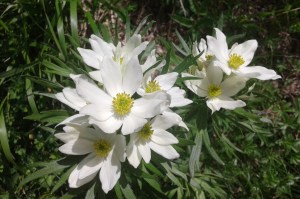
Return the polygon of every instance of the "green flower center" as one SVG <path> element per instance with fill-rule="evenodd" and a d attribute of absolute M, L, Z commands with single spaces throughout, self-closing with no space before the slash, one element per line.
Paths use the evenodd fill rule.
<path fill-rule="evenodd" d="M 113 102 L 112 103 L 115 113 L 116 113 L 120 116 L 123 116 L 127 114 L 131 111 L 131 109 L 133 106 L 134 101 L 130 96 L 130 95 L 123 92 L 124 93 L 119 93 L 113 98 Z"/>
<path fill-rule="evenodd" d="M 232 53 L 229 57 L 229 61 L 228 62 L 229 66 L 235 70 L 237 70 L 241 65 L 245 63 L 244 59 L 239 55 L 238 56 L 235 52 L 233 55 Z"/>
<path fill-rule="evenodd" d="M 219 96 L 220 94 L 221 96 L 222 90 L 221 92 L 221 87 L 217 85 L 211 84 L 210 86 L 209 84 L 208 91 L 208 97 L 210 98 L 214 98 Z"/>
<path fill-rule="evenodd" d="M 142 139 L 146 140 L 146 141 L 150 139 L 153 133 L 153 131 L 150 124 L 146 123 L 148 124 L 145 124 L 143 128 L 138 132 L 138 136 Z"/>
<path fill-rule="evenodd" d="M 161 88 L 158 83 L 158 82 L 154 80 L 152 81 L 151 81 L 147 84 L 146 89 L 145 88 L 146 93 L 150 93 L 155 92 L 161 90 Z"/>
<path fill-rule="evenodd" d="M 106 140 L 102 139 L 101 139 L 96 142 L 95 142 L 93 146 L 94 146 L 95 153 L 99 156 L 103 158 L 106 158 L 107 157 L 109 153 L 112 149 L 111 143 Z"/>
<path fill-rule="evenodd" d="M 205 56 L 207 62 L 209 62 L 213 59 L 214 55 L 208 54 Z"/>

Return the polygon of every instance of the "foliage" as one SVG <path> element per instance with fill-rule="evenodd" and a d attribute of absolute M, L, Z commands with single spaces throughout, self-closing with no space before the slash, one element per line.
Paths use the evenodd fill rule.
<path fill-rule="evenodd" d="M 300 64 L 297 60 L 299 53 L 299 3 L 295 1 L 277 1 L 273 4 L 259 0 L 246 5 L 241 1 L 230 1 L 162 0 L 159 5 L 156 1 L 130 1 L 98 0 L 81 2 L 74 0 L 65 1 L 21 0 L 10 1 L 5 0 L 0 3 L 1 64 L 0 79 L 1 98 L 0 113 L 0 139 L 1 143 L 0 162 L 0 196 L 5 198 L 104 198 L 147 198 L 151 197 L 168 198 L 299 198 L 300 148 L 299 134 L 300 130 L 300 110 L 299 89 L 292 87 L 299 76 Z M 228 39 L 231 43 L 238 42 L 243 38 L 256 38 L 260 43 L 258 55 L 254 63 L 265 65 L 277 71 L 283 76 L 283 80 L 271 82 L 249 82 L 244 92 L 248 94 L 246 108 L 209 114 L 206 107 L 201 106 L 202 102 L 191 93 L 186 94 L 195 101 L 188 109 L 194 112 L 180 111 L 181 116 L 191 124 L 190 132 L 174 127 L 173 132 L 181 142 L 176 147 L 182 158 L 170 163 L 157 155 L 150 164 L 143 163 L 135 171 L 129 164 L 122 168 L 122 176 L 115 189 L 105 196 L 98 188 L 100 183 L 96 180 L 84 186 L 86 193 L 76 189 L 69 189 L 66 182 L 73 163 L 79 161 L 74 157 L 63 158 L 57 149 L 60 143 L 53 135 L 59 129 L 54 126 L 68 116 L 73 114 L 73 110 L 61 105 L 53 98 L 53 94 L 60 92 L 64 85 L 74 85 L 67 76 L 71 73 L 80 74 L 90 70 L 82 61 L 75 48 L 88 45 L 86 38 L 91 34 L 102 35 L 105 40 L 115 42 L 133 33 L 141 17 L 134 20 L 134 16 L 148 16 L 148 23 L 138 28 L 145 36 L 153 31 L 153 27 L 162 27 L 162 35 L 172 39 L 173 44 L 164 41 L 162 36 L 158 44 L 167 50 L 166 57 L 166 69 L 174 67 L 176 71 L 182 71 L 194 62 L 193 58 L 185 58 L 184 54 L 189 54 L 187 46 L 191 46 L 191 42 L 211 33 L 213 27 L 217 26 L 234 36 Z M 139 13 L 147 6 L 152 13 Z M 175 31 L 170 31 L 163 27 L 166 23 Z M 177 84 L 184 87 L 182 78 Z M 117 13 L 118 18 L 112 13 Z"/>

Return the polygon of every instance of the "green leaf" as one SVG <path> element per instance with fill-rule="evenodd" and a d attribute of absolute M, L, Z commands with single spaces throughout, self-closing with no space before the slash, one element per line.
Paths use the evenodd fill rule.
<path fill-rule="evenodd" d="M 58 123 L 62 121 L 68 117 L 69 116 L 67 112 L 68 111 L 62 110 L 52 110 L 48 111 L 44 111 L 39 113 L 35 113 L 31 115 L 24 117 L 24 119 L 32 120 L 36 121 L 47 122 L 54 124 Z"/>
<path fill-rule="evenodd" d="M 92 14 L 88 11 L 88 12 L 85 13 L 85 15 L 93 32 L 95 35 L 100 36 L 100 33 L 98 28 L 93 18 Z"/>
<path fill-rule="evenodd" d="M 196 134 L 195 141 L 194 140 L 195 146 L 193 146 L 191 154 L 189 160 L 189 169 L 191 177 L 194 177 L 195 171 L 199 171 L 200 167 L 200 165 L 199 160 L 202 148 L 202 140 L 203 130 L 200 131 L 200 132 Z"/>
<path fill-rule="evenodd" d="M 60 89 L 64 88 L 63 86 L 56 82 L 54 82 L 41 78 L 34 76 L 30 76 L 26 75 L 25 77 L 30 80 L 36 83 L 44 86 L 48 88 L 48 87 L 52 88 L 56 88 Z"/>
<path fill-rule="evenodd" d="M 186 28 L 190 28 L 194 25 L 193 24 L 192 20 L 188 19 L 189 18 L 182 17 L 179 15 L 173 14 L 175 15 L 171 15 L 171 18 L 178 23 L 183 26 L 188 27 Z"/>
<path fill-rule="evenodd" d="M 14 156 L 12 154 L 10 149 L 9 144 L 7 133 L 6 127 L 5 123 L 4 118 L 2 107 L 3 104 L 1 104 L 0 111 L 0 141 L 3 152 L 7 160 L 13 164 L 13 165 L 17 165 L 16 164 L 14 160 Z"/>
<path fill-rule="evenodd" d="M 38 111 L 34 98 L 34 96 L 32 92 L 32 85 L 30 80 L 29 79 L 25 79 L 25 83 L 26 91 L 28 102 L 33 113 L 37 113 Z"/>
<path fill-rule="evenodd" d="M 203 138 L 204 144 L 206 148 L 210 154 L 216 161 L 222 165 L 226 165 L 225 164 L 217 154 L 213 148 L 212 148 L 209 137 L 207 131 L 203 131 Z"/>
<path fill-rule="evenodd" d="M 173 50 L 171 47 L 169 47 L 167 52 L 166 59 L 166 63 L 162 68 L 161 74 L 163 74 L 167 73 L 169 68 L 171 55 Z"/>
<path fill-rule="evenodd" d="M 68 68 L 63 68 L 57 65 L 46 60 L 45 59 L 42 63 L 42 65 L 46 66 L 46 67 L 51 70 L 47 70 L 51 73 L 67 77 L 69 77 L 70 74 L 74 73 L 74 72 L 71 68 L 67 67 Z"/>
<path fill-rule="evenodd" d="M 136 197 L 133 192 L 130 185 L 128 183 L 125 188 L 121 187 L 121 190 L 126 199 L 136 199 Z"/>
<path fill-rule="evenodd" d="M 71 32 L 72 37 L 76 42 L 79 47 L 78 27 L 77 12 L 77 5 L 78 1 L 76 0 L 71 0 L 70 3 L 70 16 Z"/>
<path fill-rule="evenodd" d="M 73 166 L 66 171 L 66 172 L 61 175 L 60 174 L 60 179 L 56 182 L 55 186 L 52 188 L 51 193 L 52 194 L 56 191 L 62 186 L 63 186 L 65 182 L 66 182 L 69 177 L 70 173 L 73 171 L 76 166 L 75 164 L 74 166 Z"/>
<path fill-rule="evenodd" d="M 62 16 L 62 7 L 61 2 L 60 0 L 56 0 L 55 3 L 56 10 L 57 16 L 57 32 L 60 45 L 62 52 L 65 57 L 67 56 L 67 47 L 64 32 L 64 26 Z"/>
<path fill-rule="evenodd" d="M 221 138 L 224 142 L 237 151 L 241 153 L 243 153 L 243 151 L 237 147 L 236 147 L 223 133 Z"/>
<path fill-rule="evenodd" d="M 54 162 L 50 162 L 45 168 L 38 170 L 33 173 L 29 174 L 26 178 L 22 180 L 18 186 L 18 190 L 22 188 L 23 186 L 29 182 L 34 180 L 45 176 L 50 174 L 58 172 L 62 170 L 67 167 L 69 166 L 67 165 L 62 165 L 57 162 L 59 161 L 52 161 Z"/>
<path fill-rule="evenodd" d="M 191 54 L 191 50 L 188 45 L 177 30 L 176 29 L 176 34 L 179 39 L 180 42 L 184 49 L 187 54 Z"/>

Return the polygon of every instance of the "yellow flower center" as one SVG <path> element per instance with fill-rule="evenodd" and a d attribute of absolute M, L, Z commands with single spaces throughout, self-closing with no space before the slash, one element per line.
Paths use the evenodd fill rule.
<path fill-rule="evenodd" d="M 150 81 L 147 85 L 145 91 L 147 92 L 145 93 L 150 93 L 155 92 L 161 90 L 161 88 L 157 82 L 158 81 L 152 80 L 154 81 Z"/>
<path fill-rule="evenodd" d="M 148 124 L 145 124 L 143 128 L 138 132 L 138 136 L 142 139 L 146 140 L 146 141 L 150 139 L 153 133 L 153 131 L 150 124 L 146 123 Z"/>
<path fill-rule="evenodd" d="M 230 55 L 228 63 L 230 67 L 234 69 L 235 70 L 237 70 L 241 65 L 245 63 L 244 59 L 239 55 L 238 55 L 235 53 Z"/>
<path fill-rule="evenodd" d="M 119 93 L 113 98 L 113 102 L 112 103 L 115 113 L 116 113 L 120 116 L 123 116 L 127 114 L 131 111 L 131 109 L 133 106 L 134 101 L 130 96 L 130 95 L 123 92 L 124 93 Z"/>
<path fill-rule="evenodd" d="M 119 59 L 115 56 L 114 55 L 113 59 L 115 62 L 120 64 L 121 66 L 123 63 L 124 58 L 122 57 L 119 58 Z"/>
<path fill-rule="evenodd" d="M 111 143 L 106 140 L 102 139 L 101 139 L 96 142 L 95 142 L 93 146 L 94 146 L 95 153 L 99 156 L 103 158 L 106 158 L 107 157 L 109 153 L 112 149 Z"/>
<path fill-rule="evenodd" d="M 217 85 L 211 84 L 210 86 L 209 84 L 208 91 L 208 97 L 210 98 L 214 98 L 219 96 L 220 94 L 221 96 L 222 90 L 221 92 L 221 87 Z"/>
<path fill-rule="evenodd" d="M 214 55 L 208 54 L 205 56 L 207 62 L 211 61 L 213 59 Z"/>

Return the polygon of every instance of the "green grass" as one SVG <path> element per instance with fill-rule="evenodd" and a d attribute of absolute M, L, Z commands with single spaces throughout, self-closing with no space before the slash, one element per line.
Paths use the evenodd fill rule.
<path fill-rule="evenodd" d="M 300 114 L 299 86 L 300 64 L 299 60 L 300 16 L 300 3 L 296 1 L 254 1 L 246 4 L 241 1 L 210 1 L 182 0 L 182 4 L 178 1 L 171 0 L 151 1 L 107 1 L 94 0 L 84 5 L 79 1 L 39 0 L 5 0 L 0 3 L 0 90 L 0 141 L 0 198 L 83 198 L 104 197 L 97 181 L 92 182 L 80 189 L 69 189 L 66 181 L 70 165 L 78 160 L 72 157 L 56 162 L 64 156 L 56 150 L 61 143 L 52 135 L 57 131 L 56 124 L 74 111 L 63 106 L 51 97 L 65 86 L 74 86 L 67 74 L 74 73 L 86 73 L 89 69 L 81 60 L 76 48 L 87 46 L 87 38 L 93 33 L 101 36 L 108 41 L 116 42 L 118 34 L 123 37 L 132 33 L 144 17 L 148 16 L 149 27 L 145 26 L 141 31 L 146 35 L 152 32 L 157 39 L 156 43 L 167 50 L 166 57 L 170 65 L 180 70 L 193 60 L 184 60 L 184 56 L 173 47 L 171 41 L 184 50 L 179 33 L 189 45 L 194 41 L 212 33 L 214 27 L 222 28 L 227 35 L 232 35 L 230 42 L 240 42 L 250 39 L 257 39 L 259 44 L 253 64 L 261 65 L 275 70 L 282 76 L 282 80 L 265 82 L 257 81 L 248 82 L 247 88 L 255 84 L 254 88 L 245 97 L 247 107 L 233 111 L 221 111 L 211 115 L 207 114 L 207 108 L 200 105 L 204 103 L 188 91 L 188 96 L 195 99 L 196 102 L 179 112 L 190 125 L 190 132 L 175 128 L 173 133 L 181 140 L 176 147 L 182 158 L 171 163 L 157 156 L 151 164 L 144 164 L 135 170 L 127 163 L 122 166 L 122 176 L 114 191 L 109 192 L 107 198 L 194 198 L 300 198 Z M 111 12 L 117 13 L 119 18 L 118 23 L 112 23 Z"/>

